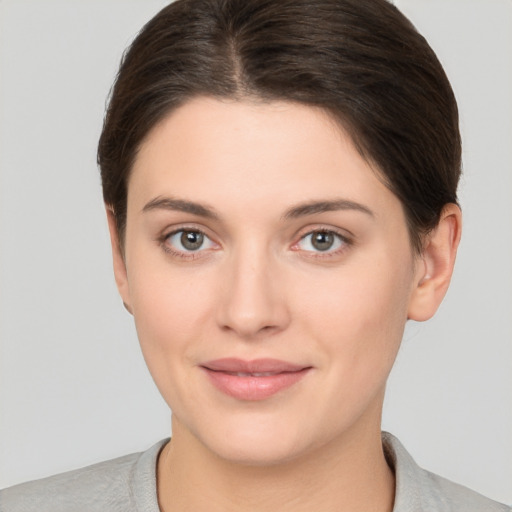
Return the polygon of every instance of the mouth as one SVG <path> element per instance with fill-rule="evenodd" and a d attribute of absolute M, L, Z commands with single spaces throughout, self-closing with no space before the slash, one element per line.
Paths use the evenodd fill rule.
<path fill-rule="evenodd" d="M 210 381 L 218 390 L 231 397 L 245 401 L 257 401 L 266 399 L 293 386 L 305 377 L 312 367 L 294 364 L 284 361 L 273 359 L 261 359 L 248 361 L 232 358 L 227 358 L 206 362 L 199 367 L 207 374 Z"/>

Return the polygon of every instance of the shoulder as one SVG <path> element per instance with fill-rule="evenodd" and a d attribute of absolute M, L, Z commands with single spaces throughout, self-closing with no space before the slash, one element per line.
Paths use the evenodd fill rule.
<path fill-rule="evenodd" d="M 0 492 L 0 510 L 4 512 L 50 511 L 62 511 L 83 510 L 87 507 L 91 510 L 105 510 L 104 504 L 112 501 L 119 505 L 119 510 L 131 510 L 130 504 L 129 485 L 130 473 L 138 458 L 139 454 L 134 454 L 104 462 L 80 469 L 11 487 Z"/>
<path fill-rule="evenodd" d="M 510 512 L 512 509 L 504 504 L 499 503 L 484 496 L 466 487 L 424 470 L 424 476 L 425 488 L 430 488 L 430 495 L 428 499 L 439 506 L 439 510 L 486 512 Z"/>
<path fill-rule="evenodd" d="M 128 512 L 137 510 L 140 502 L 145 501 L 143 510 L 158 512 L 156 496 L 156 462 L 158 455 L 167 439 L 156 444 L 145 452 L 132 454 L 76 470 L 11 487 L 0 491 L 0 512 L 107 512 Z"/>
<path fill-rule="evenodd" d="M 395 506 L 392 512 L 411 512 L 421 510 L 427 510 L 431 512 L 512 512 L 511 508 L 505 505 L 489 499 L 470 489 L 427 471 L 418 466 L 400 442 L 390 434 L 382 433 L 383 445 L 388 461 L 395 471 L 396 485 Z"/>

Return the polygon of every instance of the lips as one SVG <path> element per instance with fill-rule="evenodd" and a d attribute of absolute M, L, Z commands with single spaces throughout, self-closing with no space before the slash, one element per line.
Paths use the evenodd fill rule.
<path fill-rule="evenodd" d="M 302 379 L 311 370 L 311 366 L 299 365 L 276 359 L 258 359 L 249 361 L 233 358 L 225 358 L 207 362 L 201 365 L 201 369 L 206 373 L 211 383 L 221 392 L 239 400 L 254 401 L 266 399 L 292 386 Z"/>

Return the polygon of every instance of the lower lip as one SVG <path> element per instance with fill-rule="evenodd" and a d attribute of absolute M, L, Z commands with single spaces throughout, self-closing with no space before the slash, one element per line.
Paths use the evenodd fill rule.
<path fill-rule="evenodd" d="M 311 368 L 304 368 L 303 370 L 291 372 L 285 372 L 267 376 L 248 376 L 244 377 L 235 375 L 221 371 L 215 371 L 202 367 L 215 387 L 227 395 L 240 400 L 253 401 L 263 400 L 272 396 L 279 392 L 289 388 L 302 379 L 308 372 Z"/>

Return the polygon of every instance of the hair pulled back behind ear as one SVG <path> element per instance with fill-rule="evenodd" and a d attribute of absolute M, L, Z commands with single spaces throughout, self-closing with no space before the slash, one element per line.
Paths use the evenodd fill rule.
<path fill-rule="evenodd" d="M 429 45 L 397 8 L 385 0 L 178 0 L 163 9 L 145 25 L 124 55 L 111 95 L 98 148 L 98 161 L 101 171 L 104 200 L 114 211 L 121 241 L 125 230 L 129 174 L 139 147 L 155 125 L 171 112 L 194 96 L 202 95 L 239 100 L 248 99 L 259 101 L 288 100 L 323 108 L 347 131 L 363 156 L 374 165 L 379 176 L 401 201 L 407 218 L 413 247 L 420 251 L 422 236 L 436 226 L 444 204 L 457 201 L 456 190 L 460 174 L 461 150 L 457 106 L 451 87 L 441 65 Z"/>

